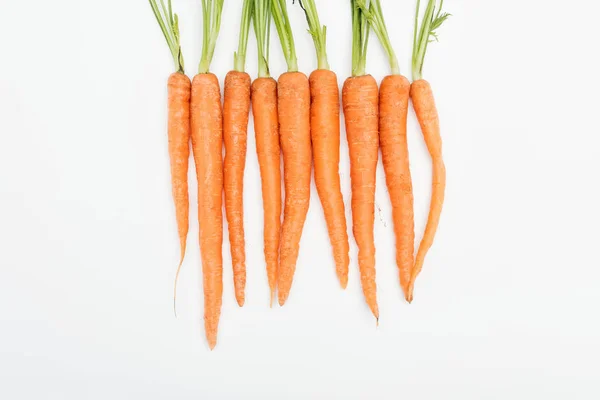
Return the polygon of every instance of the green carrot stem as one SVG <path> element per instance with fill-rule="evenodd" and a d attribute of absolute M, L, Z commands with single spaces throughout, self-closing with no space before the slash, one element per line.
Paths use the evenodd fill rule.
<path fill-rule="evenodd" d="M 328 61 L 326 48 L 327 36 L 327 30 L 326 26 L 321 26 L 319 19 L 318 12 L 314 0 L 298 0 L 299 3 L 305 13 L 309 28 L 308 32 L 310 33 L 313 39 L 316 51 L 318 63 L 318 68 L 329 70 L 330 67 Z"/>
<path fill-rule="evenodd" d="M 224 0 L 202 0 L 203 24 L 203 38 L 202 55 L 198 71 L 200 74 L 209 72 L 210 66 L 214 53 L 221 23 L 221 17 Z"/>
<path fill-rule="evenodd" d="M 415 15 L 415 22 L 413 43 L 412 72 L 413 80 L 417 80 L 422 79 L 422 74 L 425 57 L 427 52 L 428 44 L 432 41 L 438 41 L 437 29 L 452 15 L 442 12 L 443 0 L 439 0 L 440 2 L 438 8 L 436 5 L 438 0 L 428 0 L 428 2 L 419 28 L 419 22 L 420 0 L 418 0 Z"/>
<path fill-rule="evenodd" d="M 352 29 L 353 35 L 352 44 L 352 76 L 363 76 L 366 72 L 366 60 L 370 31 L 370 27 L 366 17 L 357 3 L 357 0 L 351 0 L 352 14 Z M 369 0 L 366 0 L 367 5 Z"/>
<path fill-rule="evenodd" d="M 288 72 L 297 72 L 298 68 L 297 59 L 292 31 L 287 10 L 286 0 L 272 0 L 272 14 L 281 44 L 288 68 Z"/>
<path fill-rule="evenodd" d="M 164 5 L 164 0 L 160 0 L 160 8 L 155 0 L 149 0 L 151 8 L 164 36 L 174 61 L 176 71 L 180 73 L 184 73 L 184 61 L 181 49 L 180 43 L 179 26 L 177 14 L 173 14 L 171 0 L 168 0 L 168 8 Z"/>
<path fill-rule="evenodd" d="M 240 25 L 240 34 L 239 38 L 238 51 L 234 53 L 234 69 L 239 72 L 245 72 L 246 57 L 246 53 L 248 41 L 250 27 L 254 8 L 254 0 L 244 0 L 242 11 L 242 17 Z"/>
<path fill-rule="evenodd" d="M 271 0 L 254 0 L 254 11 L 253 18 L 255 35 L 257 40 L 258 60 L 258 74 L 260 78 L 270 78 L 269 63 L 270 31 L 271 19 Z"/>
<path fill-rule="evenodd" d="M 390 40 L 382 10 L 380 0 L 371 0 L 370 6 L 366 0 L 356 0 L 356 3 L 364 14 L 373 30 L 376 34 L 387 55 L 390 64 L 392 75 L 399 75 L 400 71 L 398 61 L 394 50 Z"/>

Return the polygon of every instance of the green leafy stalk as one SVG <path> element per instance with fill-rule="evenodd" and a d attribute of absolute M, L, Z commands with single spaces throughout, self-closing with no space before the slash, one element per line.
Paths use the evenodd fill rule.
<path fill-rule="evenodd" d="M 221 23 L 221 17 L 224 0 L 202 0 L 203 24 L 203 38 L 202 55 L 199 67 L 199 73 L 201 74 L 209 72 L 210 66 L 214 53 Z"/>
<path fill-rule="evenodd" d="M 321 26 L 316 6 L 314 0 L 298 0 L 299 3 L 303 10 L 304 10 L 309 27 L 308 31 L 312 36 L 316 50 L 318 62 L 318 68 L 329 70 L 329 66 L 326 49 L 327 35 L 327 30 L 326 26 Z"/>
<path fill-rule="evenodd" d="M 257 41 L 258 59 L 258 74 L 260 78 L 270 78 L 269 63 L 270 31 L 271 19 L 271 0 L 254 0 L 254 16 L 253 14 L 254 29 Z"/>
<path fill-rule="evenodd" d="M 437 0 L 429 0 L 419 29 L 419 22 L 420 0 L 418 0 L 415 16 L 415 21 L 413 45 L 412 66 L 412 70 L 413 80 L 417 80 L 422 79 L 422 74 L 423 66 L 428 46 L 431 41 L 438 41 L 437 29 L 452 15 L 441 11 L 442 10 L 444 0 L 440 0 L 440 5 L 436 8 Z"/>
<path fill-rule="evenodd" d="M 287 10 L 286 0 L 272 0 L 272 11 L 273 17 L 281 43 L 283 52 L 288 66 L 288 72 L 297 72 L 298 68 L 297 59 L 292 31 Z"/>
<path fill-rule="evenodd" d="M 184 73 L 184 61 L 180 44 L 180 37 L 178 15 L 173 13 L 171 2 L 171 0 L 168 0 L 168 8 L 164 5 L 164 0 L 160 0 L 160 8 L 155 0 L 149 0 L 150 5 L 167 43 L 173 58 L 175 66 L 177 72 Z"/>
<path fill-rule="evenodd" d="M 254 8 L 254 0 L 244 0 L 242 11 L 242 17 L 240 25 L 240 33 L 239 40 L 238 51 L 234 53 L 234 69 L 239 72 L 245 72 L 246 57 L 246 53 L 248 41 L 250 27 Z"/>
<path fill-rule="evenodd" d="M 370 31 L 370 26 L 366 17 L 361 8 L 358 4 L 358 0 L 350 0 L 352 9 L 352 29 L 353 33 L 352 58 L 352 76 L 363 76 L 366 72 L 366 60 Z M 368 5 L 369 0 L 365 0 L 364 3 Z"/>
<path fill-rule="evenodd" d="M 365 0 L 357 0 L 356 3 L 367 18 L 371 27 L 372 27 L 385 51 L 388 57 L 391 69 L 393 75 L 399 75 L 400 71 L 398 61 L 394 50 L 390 40 L 383 14 L 380 2 L 380 0 L 372 0 L 369 6 Z"/>

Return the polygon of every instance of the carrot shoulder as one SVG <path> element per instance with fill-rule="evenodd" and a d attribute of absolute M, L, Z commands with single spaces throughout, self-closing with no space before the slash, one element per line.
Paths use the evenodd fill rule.
<path fill-rule="evenodd" d="M 352 197 L 353 233 L 358 246 L 359 252 L 358 260 L 363 291 L 368 305 L 375 317 L 379 318 L 377 299 L 375 261 L 374 225 L 376 174 L 379 147 L 378 120 L 379 111 L 378 102 L 378 88 L 375 79 L 369 75 L 347 78 L 343 88 L 343 104 L 350 156 Z"/>
<path fill-rule="evenodd" d="M 406 297 L 414 263 L 414 226 L 413 193 L 408 151 L 407 134 L 407 117 L 410 87 L 408 79 L 400 75 L 391 75 L 384 78 L 380 87 L 380 143 L 388 190 L 391 201 L 396 242 L 396 259 L 400 277 L 401 286 Z"/>
<path fill-rule="evenodd" d="M 336 74 L 331 70 L 320 69 L 313 72 L 310 77 L 311 103 L 311 133 L 316 185 L 322 204 L 332 246 L 338 279 L 342 287 L 346 288 L 348 281 L 349 257 L 349 245 L 345 212 L 339 174 L 340 150 L 340 117 L 339 106 L 340 96 Z"/>
<path fill-rule="evenodd" d="M 222 250 L 223 221 L 222 210 L 223 179 L 222 140 L 222 114 L 219 81 L 213 73 L 197 74 L 192 83 L 191 109 L 192 113 L 192 143 L 198 181 L 198 211 L 200 230 L 200 243 L 203 273 L 205 330 L 208 342 L 211 349 L 215 347 L 217 340 L 217 333 L 221 310 L 223 285 L 222 278 L 223 267 Z"/>
<path fill-rule="evenodd" d="M 264 250 L 268 280 L 270 289 L 272 303 L 276 287 L 276 277 L 279 260 L 279 251 L 282 203 L 281 196 L 281 173 L 280 168 L 281 156 L 278 121 L 277 94 L 277 82 L 271 78 L 258 78 L 252 84 L 252 110 L 254 118 L 254 126 L 258 158 L 261 176 L 264 217 Z"/>
<path fill-rule="evenodd" d="M 236 299 L 240 307 L 244 305 L 245 299 L 246 274 L 243 199 L 243 183 L 246 160 L 247 142 L 247 131 L 250 108 L 250 78 L 248 74 L 243 72 L 232 71 L 227 74 L 225 81 L 223 116 L 223 134 L 225 146 L 224 173 L 225 206 L 229 232 L 229 238 L 231 251 Z"/>
<path fill-rule="evenodd" d="M 446 171 L 442 155 L 442 143 L 438 113 L 430 84 L 425 80 L 421 79 L 413 82 L 411 86 L 410 94 L 419 123 L 429 152 L 432 160 L 432 190 L 429 214 L 425 231 L 418 250 L 410 282 L 407 301 L 412 301 L 415 281 L 422 269 L 426 255 L 433 243 L 439 223 L 444 201 L 446 182 Z"/>
<path fill-rule="evenodd" d="M 285 303 L 289 295 L 295 271 L 303 228 L 309 207 L 312 157 L 311 148 L 310 125 L 310 92 L 308 78 L 301 72 L 289 72 L 284 74 L 279 78 L 278 91 L 278 106 L 280 130 L 280 138 L 284 164 L 285 199 L 284 214 L 280 247 L 280 264 L 278 274 L 278 294 L 280 306 Z"/>

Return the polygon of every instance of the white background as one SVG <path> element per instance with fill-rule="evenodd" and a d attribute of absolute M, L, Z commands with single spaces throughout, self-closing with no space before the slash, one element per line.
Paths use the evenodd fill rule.
<path fill-rule="evenodd" d="M 403 301 L 397 278 L 389 203 L 381 167 L 378 175 L 376 234 L 380 327 L 376 327 L 361 294 L 353 240 L 350 285 L 345 293 L 339 289 L 320 203 L 314 189 L 292 293 L 286 307 L 269 309 L 262 248 L 262 216 L 260 186 L 253 131 L 249 132 L 245 195 L 248 278 L 246 307 L 239 309 L 234 300 L 228 243 L 225 239 L 224 300 L 217 350 L 209 352 L 204 336 L 196 211 L 193 206 L 187 257 L 181 277 L 178 320 L 172 314 L 172 284 L 179 252 L 170 187 L 166 134 L 166 81 L 174 66 L 147 1 L 1 0 L 0 136 L 0 399 L 453 399 L 596 399 L 600 397 L 598 362 L 600 355 L 599 181 L 600 161 L 596 1 L 446 0 L 446 9 L 454 15 L 440 31 L 440 43 L 431 45 L 424 69 L 437 97 L 442 124 L 448 173 L 447 199 L 439 233 L 416 288 L 416 301 L 410 306 Z M 350 73 L 350 12 L 347 0 L 319 0 L 321 21 L 329 26 L 329 61 L 342 82 Z M 430 168 L 427 154 L 411 111 L 409 142 L 414 181 L 418 239 L 423 231 L 429 198 Z M 404 73 L 409 73 L 414 0 L 383 0 L 391 37 Z M 200 0 L 173 1 L 181 18 L 183 49 L 190 76 L 199 62 L 201 35 Z M 212 68 L 222 80 L 232 65 L 241 0 L 226 0 L 223 25 Z M 301 71 L 309 72 L 317 65 L 301 9 L 289 4 Z M 379 80 L 389 71 L 378 42 L 373 39 L 367 69 Z M 343 139 L 341 171 L 345 200 L 350 200 L 347 147 Z M 273 40 L 271 67 L 275 77 L 285 70 L 277 39 Z M 251 35 L 247 70 L 256 77 L 255 41 Z M 193 184 L 191 203 L 197 203 Z"/>

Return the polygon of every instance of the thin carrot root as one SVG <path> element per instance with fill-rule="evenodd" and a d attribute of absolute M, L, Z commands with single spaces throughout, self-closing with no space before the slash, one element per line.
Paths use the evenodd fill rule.
<path fill-rule="evenodd" d="M 353 233 L 359 249 L 358 262 L 361 275 L 361 282 L 366 301 L 376 319 L 379 319 L 376 282 L 374 233 L 376 170 L 378 160 L 379 142 L 378 126 L 379 120 L 378 88 L 375 79 L 369 75 L 347 78 L 343 88 L 343 104 L 350 155 L 352 196 Z"/>
<path fill-rule="evenodd" d="M 442 141 L 440 131 L 439 117 L 432 91 L 429 83 L 423 79 L 412 82 L 410 94 L 419 123 L 429 152 L 432 160 L 432 189 L 430 209 L 426 228 L 416 256 L 415 263 L 411 276 L 407 297 L 408 302 L 413 302 L 414 283 L 416 279 L 422 270 L 425 258 L 434 241 L 441 215 L 445 196 L 446 178 L 446 171 L 442 156 Z"/>

